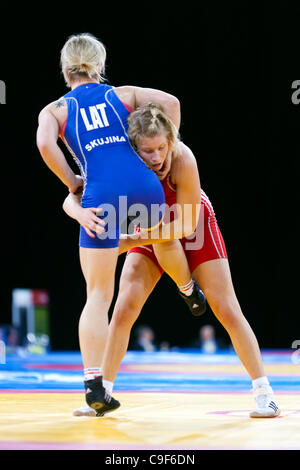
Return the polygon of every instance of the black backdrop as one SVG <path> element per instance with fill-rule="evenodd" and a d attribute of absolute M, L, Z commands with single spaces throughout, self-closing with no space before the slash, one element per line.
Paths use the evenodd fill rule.
<path fill-rule="evenodd" d="M 298 177 L 300 105 L 292 103 L 292 83 L 300 77 L 300 7 L 286 2 L 276 9 L 270 2 L 256 7 L 246 2 L 204 2 L 183 6 L 178 4 L 162 5 L 151 3 L 130 4 L 126 9 L 116 5 L 82 5 L 66 11 L 47 5 L 43 10 L 11 12 L 2 18 L 10 28 L 1 30 L 1 58 L 0 79 L 6 83 L 6 104 L 0 106 L 1 132 L 1 210 L 2 234 L 0 323 L 11 323 L 11 292 L 14 287 L 48 288 L 51 299 L 51 341 L 53 349 L 78 349 L 77 328 L 79 316 L 85 301 L 85 287 L 79 264 L 77 223 L 66 216 L 61 207 L 67 191 L 60 181 L 49 171 L 39 155 L 35 142 L 38 112 L 47 104 L 67 92 L 59 67 L 59 52 L 68 36 L 74 33 L 91 32 L 105 43 L 108 55 L 106 75 L 110 83 L 116 86 L 128 84 L 162 89 L 175 95 L 181 100 L 182 114 L 181 136 L 197 157 L 202 186 L 212 201 L 226 243 L 235 288 L 244 313 L 254 330 L 262 348 L 289 348 L 294 340 L 300 337 L 298 299 L 299 234 L 297 230 L 298 214 Z M 216 326 L 217 335 L 228 340 L 227 334 L 210 311 L 201 320 L 192 318 L 177 296 L 175 287 L 165 275 L 148 301 L 137 324 L 146 323 L 153 327 L 159 341 L 167 340 L 173 345 L 183 346 L 196 337 L 199 327 L 206 322 Z M 116 280 L 118 284 L 123 257 L 119 262 Z"/>

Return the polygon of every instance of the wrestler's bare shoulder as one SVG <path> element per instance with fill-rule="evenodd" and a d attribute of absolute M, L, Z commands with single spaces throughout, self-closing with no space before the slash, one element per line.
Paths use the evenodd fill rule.
<path fill-rule="evenodd" d="M 120 100 L 132 106 L 133 107 L 135 107 L 136 100 L 135 93 L 136 87 L 132 86 L 120 86 L 118 87 L 113 87 L 114 90 Z"/>
<path fill-rule="evenodd" d="M 174 169 L 178 170 L 182 170 L 186 168 L 190 168 L 190 167 L 195 165 L 196 163 L 196 159 L 191 149 L 185 144 L 182 141 L 178 143 L 176 150 L 173 155 L 172 168 L 174 165 Z"/>
<path fill-rule="evenodd" d="M 61 127 L 67 117 L 68 110 L 66 101 L 64 97 L 62 97 L 50 103 L 44 107 L 41 111 L 39 115 L 39 120 L 44 115 L 48 113 L 49 113 L 55 117 Z"/>
<path fill-rule="evenodd" d="M 191 149 L 180 140 L 172 156 L 172 161 L 170 174 L 171 178 L 171 182 L 176 185 L 181 184 L 184 180 L 188 180 L 196 171 L 198 173 L 197 161 Z"/>

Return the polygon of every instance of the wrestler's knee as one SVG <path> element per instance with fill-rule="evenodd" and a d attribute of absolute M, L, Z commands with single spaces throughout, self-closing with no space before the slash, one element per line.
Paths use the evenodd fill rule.
<path fill-rule="evenodd" d="M 138 296 L 133 295 L 130 288 L 128 290 L 120 293 L 114 309 L 112 320 L 115 327 L 122 328 L 131 328 L 131 327 L 139 315 L 141 310 L 141 304 L 139 301 Z"/>
<path fill-rule="evenodd" d="M 113 295 L 113 286 L 100 286 L 102 287 L 96 286 L 87 286 L 87 302 L 96 302 L 107 303 L 111 303 Z"/>
<path fill-rule="evenodd" d="M 232 328 L 238 325 L 242 318 L 242 313 L 239 305 L 235 297 L 229 296 L 214 296 L 210 301 L 210 306 L 212 310 L 215 315 L 225 328 Z M 210 297 L 208 293 L 208 298 Z"/>

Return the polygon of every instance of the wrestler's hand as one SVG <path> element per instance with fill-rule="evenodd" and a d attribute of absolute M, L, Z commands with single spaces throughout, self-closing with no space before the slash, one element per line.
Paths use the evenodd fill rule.
<path fill-rule="evenodd" d="M 74 181 L 73 185 L 69 187 L 69 192 L 75 194 L 81 193 L 83 189 L 83 178 L 79 175 L 74 175 L 75 178 Z"/>
<path fill-rule="evenodd" d="M 83 226 L 86 232 L 91 238 L 95 238 L 95 233 L 98 234 L 105 232 L 105 222 L 96 215 L 103 211 L 99 208 L 89 207 L 91 208 L 81 208 L 76 218 L 81 226 Z"/>

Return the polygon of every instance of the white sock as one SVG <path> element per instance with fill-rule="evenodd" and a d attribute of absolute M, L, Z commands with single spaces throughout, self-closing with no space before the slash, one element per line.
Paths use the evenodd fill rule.
<path fill-rule="evenodd" d="M 85 381 L 94 379 L 97 377 L 102 375 L 102 372 L 100 367 L 93 367 L 89 368 L 85 368 L 84 371 L 84 379 Z"/>
<path fill-rule="evenodd" d="M 182 286 L 178 286 L 178 287 L 180 291 L 181 292 L 187 296 L 190 296 L 192 294 L 194 286 L 194 282 L 192 278 L 187 285 Z"/>
<path fill-rule="evenodd" d="M 265 376 L 252 380 L 253 389 L 260 387 L 264 385 L 270 385 L 269 382 L 268 378 Z"/>
<path fill-rule="evenodd" d="M 103 382 L 103 386 L 110 395 L 112 394 L 113 386 L 113 382 L 106 380 L 103 379 L 102 384 Z"/>

